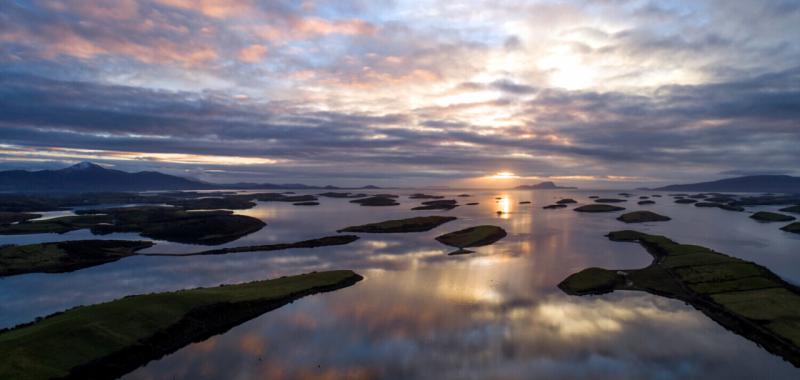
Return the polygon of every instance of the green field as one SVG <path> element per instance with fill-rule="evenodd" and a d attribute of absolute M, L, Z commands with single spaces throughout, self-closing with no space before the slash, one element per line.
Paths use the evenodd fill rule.
<path fill-rule="evenodd" d="M 612 232 L 607 235 L 612 241 L 627 241 L 638 242 L 654 256 L 654 262 L 646 268 L 629 270 L 609 270 L 597 268 L 588 268 L 570 276 L 559 284 L 559 288 L 570 295 L 583 295 L 607 293 L 616 290 L 638 290 L 680 299 L 694 306 L 728 328 L 756 342 L 770 351 L 780 355 L 796 365 L 800 365 L 800 290 L 760 265 L 722 254 L 701 246 L 680 244 L 663 236 L 651 235 L 629 230 Z"/>
<path fill-rule="evenodd" d="M 349 270 L 309 273 L 308 274 L 240 284 L 125 297 L 111 302 L 76 308 L 0 333 L 0 379 L 43 379 L 67 377 L 76 378 L 115 378 L 165 354 L 172 352 L 192 342 L 199 341 L 223 332 L 241 323 L 306 295 L 347 287 L 361 280 L 361 276 Z"/>

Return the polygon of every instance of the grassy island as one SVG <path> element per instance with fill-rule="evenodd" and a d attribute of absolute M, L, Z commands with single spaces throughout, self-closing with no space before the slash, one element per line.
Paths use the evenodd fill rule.
<path fill-rule="evenodd" d="M 635 211 L 624 214 L 616 219 L 626 223 L 660 222 L 672 220 L 669 217 L 662 215 L 649 211 Z"/>
<path fill-rule="evenodd" d="M 56 273 L 68 272 L 115 261 L 128 256 L 134 255 L 136 251 L 153 246 L 153 242 L 143 241 L 101 240 L 80 240 L 60 242 L 5 246 L 0 249 L 0 276 L 6 276 L 37 272 Z"/>
<path fill-rule="evenodd" d="M 626 199 L 606 198 L 597 198 L 599 199 L 595 199 L 594 202 L 599 203 L 618 203 L 627 202 L 627 200 Z"/>
<path fill-rule="evenodd" d="M 362 206 L 395 206 L 399 205 L 399 204 L 394 197 L 382 196 L 373 196 L 365 198 L 356 199 L 349 202 L 359 204 Z"/>
<path fill-rule="evenodd" d="M 613 232 L 608 235 L 609 239 L 616 241 L 638 242 L 655 258 L 647 268 L 628 270 L 610 270 L 598 268 L 589 268 L 568 277 L 558 285 L 561 290 L 570 295 L 602 294 L 618 290 L 636 290 L 681 300 L 688 303 L 725 327 L 755 342 L 772 353 L 780 355 L 796 366 L 800 366 L 800 289 L 786 282 L 766 268 L 751 262 L 728 256 L 704 247 L 677 243 L 665 237 L 627 230 Z"/>
<path fill-rule="evenodd" d="M 433 200 L 431 201 L 422 202 L 423 205 L 412 208 L 412 210 L 450 210 L 458 206 L 458 205 L 456 200 Z"/>
<path fill-rule="evenodd" d="M 778 211 L 784 212 L 795 213 L 800 213 L 800 205 L 795 205 L 788 207 L 782 208 Z"/>
<path fill-rule="evenodd" d="M 759 211 L 751 215 L 750 218 L 762 222 L 786 222 L 795 220 L 796 218 L 792 216 L 776 213 L 763 211 Z"/>
<path fill-rule="evenodd" d="M 586 205 L 575 208 L 574 211 L 581 212 L 597 213 L 598 212 L 613 212 L 618 211 L 625 210 L 625 208 L 621 207 L 604 204 L 589 204 L 591 205 Z"/>
<path fill-rule="evenodd" d="M 489 225 L 482 225 L 449 233 L 436 237 L 436 240 L 444 244 L 461 249 L 471 247 L 478 247 L 492 244 L 501 239 L 507 236 L 506 231 L 500 227 Z"/>
<path fill-rule="evenodd" d="M 395 233 L 418 232 L 428 231 L 443 224 L 457 219 L 456 217 L 434 216 L 426 216 L 424 217 L 419 217 L 395 220 L 390 220 L 381 222 L 349 227 L 336 231 L 339 232 L 351 232 L 374 233 Z"/>
<path fill-rule="evenodd" d="M 190 256 L 213 255 L 220 255 L 236 253 L 251 252 L 260 252 L 300 248 L 315 248 L 324 246 L 345 245 L 350 243 L 359 239 L 359 237 L 354 235 L 336 235 L 290 243 L 279 243 L 263 245 L 247 246 L 233 247 L 209 250 L 190 253 L 146 253 L 141 255 L 148 256 Z"/>
<path fill-rule="evenodd" d="M 212 245 L 225 243 L 261 229 L 265 224 L 260 220 L 249 216 L 235 215 L 230 211 L 225 210 L 209 211 L 190 211 L 174 207 L 140 206 L 78 211 L 81 215 L 61 217 L 37 221 L 24 222 L 0 227 L 0 235 L 9 234 L 61 233 L 88 228 L 95 234 L 106 234 L 116 232 L 135 232 L 150 238 L 182 243 Z"/>
<path fill-rule="evenodd" d="M 800 234 L 800 222 L 795 222 L 781 228 L 781 230 L 792 233 L 795 233 Z"/>
<path fill-rule="evenodd" d="M 348 270 L 315 273 L 240 284 L 125 297 L 114 301 L 90 306 L 78 307 L 0 333 L 0 354 L 4 359 L 0 364 L 0 379 L 45 379 L 56 378 L 79 379 L 113 379 L 185 346 L 224 332 L 242 323 L 307 295 L 340 289 L 357 283 L 362 277 Z"/>

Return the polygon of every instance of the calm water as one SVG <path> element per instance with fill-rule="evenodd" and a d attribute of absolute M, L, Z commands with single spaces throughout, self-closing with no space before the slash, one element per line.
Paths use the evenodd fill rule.
<path fill-rule="evenodd" d="M 77 305 L 108 301 L 125 295 L 240 282 L 327 269 L 354 269 L 366 279 L 349 289 L 304 298 L 201 343 L 193 344 L 128 374 L 125 379 L 280 379 L 287 378 L 330 379 L 408 378 L 469 379 L 589 378 L 594 379 L 707 379 L 800 378 L 799 370 L 747 340 L 729 332 L 684 303 L 637 292 L 618 292 L 604 296 L 578 297 L 564 295 L 555 286 L 568 275 L 587 267 L 636 268 L 648 265 L 652 258 L 637 244 L 609 242 L 603 234 L 626 227 L 666 235 L 679 242 L 699 244 L 764 265 L 791 282 L 800 284 L 800 236 L 779 231 L 781 223 L 761 224 L 747 218 L 748 214 L 674 204 L 669 196 L 657 200 L 657 205 L 637 206 L 634 196 L 624 206 L 630 210 L 648 209 L 673 217 L 671 222 L 629 225 L 614 220 L 618 213 L 584 214 L 567 209 L 543 211 L 540 207 L 567 196 L 587 204 L 587 195 L 612 195 L 614 191 L 474 191 L 471 198 L 458 198 L 460 203 L 481 202 L 479 206 L 462 206 L 450 211 L 409 211 L 421 201 L 405 197 L 413 191 L 401 191 L 400 207 L 362 207 L 341 199 L 321 198 L 322 206 L 302 207 L 279 203 L 264 203 L 239 213 L 257 217 L 269 224 L 263 230 L 223 246 L 288 242 L 324 236 L 349 225 L 422 215 L 455 215 L 460 219 L 421 234 L 361 234 L 362 239 L 347 246 L 186 258 L 136 257 L 67 274 L 36 274 L 0 279 L 0 326 L 10 326 Z M 450 249 L 432 239 L 439 234 L 478 224 L 496 224 L 506 229 L 510 236 L 492 246 L 478 248 L 472 255 L 446 256 Z M 95 237 L 85 230 L 66 234 L 0 237 L 0 244 L 91 238 L 139 238 L 134 233 Z M 158 241 L 152 252 L 189 252 L 199 247 Z M 453 196 L 461 191 L 426 192 Z M 519 201 L 532 201 L 534 205 L 518 205 Z M 508 213 L 496 216 L 497 209 Z"/>

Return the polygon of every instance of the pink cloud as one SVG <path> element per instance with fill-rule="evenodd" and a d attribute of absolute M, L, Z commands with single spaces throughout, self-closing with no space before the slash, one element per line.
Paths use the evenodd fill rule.
<path fill-rule="evenodd" d="M 257 62 L 261 60 L 267 55 L 268 49 L 266 46 L 258 44 L 253 44 L 240 50 L 238 57 L 240 61 L 248 63 L 253 63 Z"/>

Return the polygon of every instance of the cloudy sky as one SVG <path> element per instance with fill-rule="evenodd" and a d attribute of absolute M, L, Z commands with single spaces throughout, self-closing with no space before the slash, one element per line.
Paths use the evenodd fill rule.
<path fill-rule="evenodd" d="M 588 187 L 622 187 L 711 179 L 754 173 L 800 174 L 800 4 L 797 0 L 636 1 L 614 0 L 508 1 L 443 1 L 69 0 L 0 0 L 0 168 L 50 169 L 86 160 L 125 170 L 156 170 L 218 182 L 237 181 L 303 182 L 313 184 L 498 186 L 547 180 Z"/>

